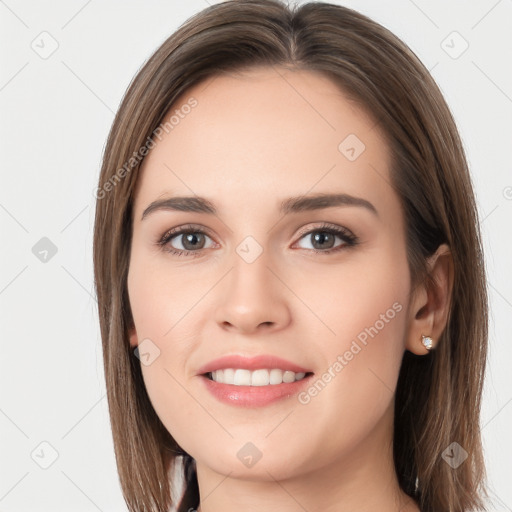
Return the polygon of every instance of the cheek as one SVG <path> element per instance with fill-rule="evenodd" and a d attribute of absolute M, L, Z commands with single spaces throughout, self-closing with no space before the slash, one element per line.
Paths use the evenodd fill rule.
<path fill-rule="evenodd" d="M 196 306 L 200 297 L 204 294 L 204 285 L 188 277 L 184 279 L 182 274 L 170 271 L 157 263 L 138 264 L 137 258 L 133 258 L 128 278 L 128 292 L 139 344 L 140 364 L 146 390 L 155 412 L 167 429 L 186 450 L 188 446 L 187 440 L 192 435 L 198 418 L 205 416 L 203 411 L 187 389 L 188 385 L 185 370 L 189 356 L 201 339 L 201 324 L 197 320 Z M 209 427 L 215 432 L 215 424 Z"/>
<path fill-rule="evenodd" d="M 294 283 L 294 291 L 307 305 L 311 313 L 309 323 L 318 326 L 322 335 L 315 340 L 322 352 L 332 358 L 333 350 L 348 349 L 352 340 L 359 340 L 363 345 L 373 339 L 379 339 L 379 343 L 375 343 L 372 353 L 387 352 L 396 345 L 400 351 L 404 349 L 403 336 L 410 283 L 405 252 L 396 247 L 383 250 L 380 246 L 379 250 L 369 250 L 362 255 L 355 253 L 338 265 L 318 266 L 287 276 L 288 281 Z"/>
<path fill-rule="evenodd" d="M 307 281 L 303 281 L 298 293 L 308 298 L 308 306 L 318 315 L 325 327 L 315 343 L 322 360 L 324 372 L 317 375 L 313 386 L 306 391 L 301 400 L 311 416 L 317 418 L 318 424 L 324 425 L 334 443 L 343 441 L 339 438 L 339 426 L 343 425 L 343 440 L 351 431 L 354 439 L 361 435 L 361 431 L 372 427 L 385 412 L 393 398 L 403 354 L 405 349 L 406 315 L 409 287 L 409 278 L 406 260 L 398 249 L 380 253 L 380 258 L 368 257 L 352 264 L 349 271 L 324 270 Z"/>
<path fill-rule="evenodd" d="M 193 325 L 189 320 L 190 316 L 194 316 L 194 309 L 204 292 L 205 280 L 192 278 L 189 271 L 182 271 L 178 268 L 171 268 L 161 256 L 149 257 L 144 252 L 140 255 L 135 253 L 132 258 L 128 279 L 128 291 L 131 310 L 133 315 L 139 341 L 148 337 L 163 348 L 172 340 L 178 357 L 182 351 L 177 349 L 192 338 L 192 333 L 183 333 L 183 326 Z M 177 332 L 179 341 L 175 342 Z"/>

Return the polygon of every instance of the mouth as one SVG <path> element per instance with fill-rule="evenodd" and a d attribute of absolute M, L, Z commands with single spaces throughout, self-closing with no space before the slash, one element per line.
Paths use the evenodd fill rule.
<path fill-rule="evenodd" d="M 247 357 L 236 354 L 232 354 L 212 361 L 200 368 L 197 374 L 201 379 L 207 391 L 220 402 L 234 406 L 251 407 L 262 407 L 296 395 L 310 384 L 313 372 L 293 362 L 271 355 L 262 355 Z"/>
<path fill-rule="evenodd" d="M 238 368 L 224 368 L 205 373 L 203 376 L 208 379 L 219 384 L 238 386 L 249 386 L 253 387 L 274 386 L 286 383 L 292 383 L 303 380 L 313 374 L 312 372 L 296 372 L 289 370 L 284 370 L 277 368 L 265 368 L 253 370 Z"/>
<path fill-rule="evenodd" d="M 249 408 L 262 407 L 296 396 L 310 384 L 313 372 L 295 372 L 272 369 L 259 369 L 252 371 L 241 369 L 228 368 L 210 372 L 200 375 L 206 389 L 212 396 L 222 403 L 232 406 Z"/>

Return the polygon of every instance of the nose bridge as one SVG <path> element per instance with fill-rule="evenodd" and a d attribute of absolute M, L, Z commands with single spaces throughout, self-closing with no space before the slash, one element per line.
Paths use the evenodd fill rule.
<path fill-rule="evenodd" d="M 260 245 L 256 246 L 254 242 L 249 240 L 241 243 L 236 249 L 236 254 L 233 258 L 233 270 L 230 278 L 231 280 L 232 293 L 238 293 L 241 298 L 247 295 L 249 298 L 255 297 L 262 292 L 268 293 L 273 286 L 269 281 L 273 276 L 268 267 L 271 263 L 268 253 Z"/>

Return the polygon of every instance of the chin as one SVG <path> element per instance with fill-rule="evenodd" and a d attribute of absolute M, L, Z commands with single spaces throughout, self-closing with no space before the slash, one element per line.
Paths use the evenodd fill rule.
<path fill-rule="evenodd" d="M 222 446 L 216 445 L 215 451 L 205 451 L 195 460 L 200 464 L 219 474 L 228 475 L 232 478 L 244 480 L 272 481 L 277 480 L 285 480 L 303 473 L 310 465 L 304 456 L 300 446 L 281 446 L 281 449 L 268 442 L 265 446 L 263 439 L 260 443 L 256 439 L 253 444 L 249 441 L 232 441 L 227 445 Z"/>

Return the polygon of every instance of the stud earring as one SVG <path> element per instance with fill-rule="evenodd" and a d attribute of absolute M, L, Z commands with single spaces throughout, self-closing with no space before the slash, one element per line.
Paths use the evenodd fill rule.
<path fill-rule="evenodd" d="M 430 351 L 432 349 L 433 345 L 433 341 L 431 337 L 422 335 L 422 339 L 421 341 L 425 348 Z"/>

